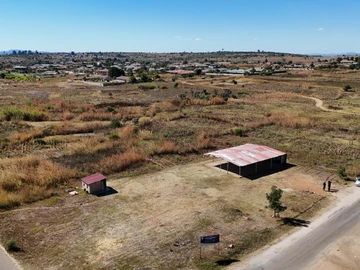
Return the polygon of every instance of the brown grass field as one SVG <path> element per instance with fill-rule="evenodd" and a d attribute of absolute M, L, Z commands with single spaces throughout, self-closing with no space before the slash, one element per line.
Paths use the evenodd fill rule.
<path fill-rule="evenodd" d="M 292 71 L 282 75 L 247 77 L 209 77 L 177 78 L 178 86 L 174 87 L 171 75 L 161 75 L 161 79 L 153 82 L 155 89 L 139 90 L 140 83 L 102 88 L 84 84 L 76 77 L 45 79 L 38 82 L 10 82 L 0 79 L 0 216 L 0 239 L 3 244 L 14 239 L 24 250 L 14 255 L 25 269 L 194 269 L 218 269 L 232 260 L 237 260 L 288 232 L 293 226 L 271 218 L 265 196 L 273 184 L 285 189 L 283 203 L 289 207 L 282 216 L 311 219 L 320 208 L 333 200 L 333 195 L 321 191 L 321 184 L 325 176 L 332 176 L 336 188 L 341 188 L 360 171 L 359 137 L 360 133 L 360 73 L 356 71 Z M 284 171 L 264 176 L 252 181 L 216 169 L 201 156 L 208 151 L 239 145 L 244 143 L 262 144 L 286 152 L 291 166 Z M 99 171 L 109 176 L 109 185 L 119 193 L 100 197 L 83 194 L 72 197 L 67 192 L 80 187 L 80 177 Z M 220 255 L 211 247 L 204 249 L 204 260 L 199 260 L 199 235 L 218 233 L 222 235 Z M 319 108 L 309 97 L 321 99 L 325 108 Z M 231 90 L 231 97 L 225 100 L 221 95 L 225 89 Z M 349 83 L 356 92 L 344 92 L 343 86 Z M 337 176 L 339 167 L 345 167 L 345 175 L 342 179 Z M 231 244 L 235 245 L 233 249 L 226 248 Z"/>

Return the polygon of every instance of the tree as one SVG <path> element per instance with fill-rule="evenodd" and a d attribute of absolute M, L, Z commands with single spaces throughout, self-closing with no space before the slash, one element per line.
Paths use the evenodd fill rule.
<path fill-rule="evenodd" d="M 115 78 L 120 76 L 124 76 L 125 74 L 125 72 L 123 70 L 116 67 L 110 67 L 108 71 L 108 76 L 112 78 Z"/>
<path fill-rule="evenodd" d="M 346 85 L 343 87 L 344 91 L 349 92 L 353 89 L 352 88 L 350 85 Z"/>
<path fill-rule="evenodd" d="M 200 69 L 196 69 L 195 71 L 195 75 L 199 75 L 198 76 L 202 74 L 202 70 Z"/>
<path fill-rule="evenodd" d="M 273 186 L 272 185 L 270 194 L 268 194 L 267 192 L 266 197 L 269 202 L 269 207 L 274 210 L 272 218 L 273 217 L 280 217 L 279 213 L 286 210 L 287 207 L 282 205 L 281 201 L 280 200 L 282 196 L 283 190 L 280 189 L 275 186 Z"/>
<path fill-rule="evenodd" d="M 129 79 L 129 82 L 132 83 L 136 83 L 137 81 L 137 80 L 132 74 Z"/>

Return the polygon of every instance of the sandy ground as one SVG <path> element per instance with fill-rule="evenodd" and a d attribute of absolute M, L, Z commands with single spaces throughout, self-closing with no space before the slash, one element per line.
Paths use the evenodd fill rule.
<path fill-rule="evenodd" d="M 223 248 L 233 243 L 250 230 L 260 231 L 266 228 L 272 228 L 278 225 L 277 221 L 271 218 L 272 211 L 266 208 L 267 204 L 265 196 L 273 184 L 284 189 L 284 203 L 289 207 L 283 214 L 287 216 L 294 216 L 303 211 L 326 195 L 332 196 L 322 190 L 321 183 L 326 176 L 323 171 L 312 170 L 298 166 L 251 181 L 247 179 L 236 177 L 212 166 L 211 160 L 166 168 L 162 171 L 139 176 L 120 179 L 109 179 L 108 185 L 119 193 L 104 197 L 84 196 L 75 196 L 59 202 L 51 207 L 43 206 L 16 210 L 6 213 L 0 223 L 3 229 L 2 237 L 13 237 L 21 234 L 21 244 L 26 251 L 23 258 L 17 256 L 25 269 L 80 269 L 118 269 L 122 267 L 151 267 L 155 269 L 194 268 L 194 261 L 198 256 L 198 240 L 201 235 L 221 233 Z"/>

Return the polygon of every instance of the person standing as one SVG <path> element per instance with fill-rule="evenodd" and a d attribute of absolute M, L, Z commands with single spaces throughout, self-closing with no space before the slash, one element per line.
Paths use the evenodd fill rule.
<path fill-rule="evenodd" d="M 326 186 L 326 179 L 323 183 L 323 189 L 325 192 Z"/>
<path fill-rule="evenodd" d="M 332 181 L 328 180 L 328 192 L 332 191 L 331 190 L 331 182 Z"/>

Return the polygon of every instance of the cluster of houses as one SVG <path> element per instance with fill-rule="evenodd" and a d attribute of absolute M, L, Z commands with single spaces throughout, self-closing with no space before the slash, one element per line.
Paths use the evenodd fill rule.
<path fill-rule="evenodd" d="M 109 67 L 115 67 L 124 71 L 126 76 L 122 76 L 114 81 L 118 84 L 129 82 L 129 77 L 145 69 L 149 72 L 153 72 L 158 74 L 167 73 L 182 76 L 205 75 L 244 75 L 269 74 L 286 72 L 286 70 L 308 70 L 323 67 L 327 65 L 336 63 L 337 67 L 346 68 L 350 68 L 359 64 L 356 59 L 350 58 L 324 59 L 312 62 L 311 64 L 307 63 L 300 63 L 290 61 L 286 62 L 284 58 L 272 62 L 267 60 L 263 61 L 258 60 L 257 63 L 249 60 L 247 66 L 250 67 L 245 69 L 239 68 L 239 64 L 229 61 L 207 61 L 201 62 L 182 60 L 182 62 L 161 61 L 153 60 L 145 62 L 125 59 L 97 58 L 88 59 L 81 56 L 61 55 L 61 54 L 56 57 L 45 57 L 46 61 L 38 61 L 38 63 L 29 65 L 16 65 L 0 70 L 3 73 L 9 72 L 24 73 L 30 73 L 40 77 L 51 77 L 69 74 L 84 77 L 84 81 L 93 82 L 107 82 L 115 80 L 109 77 Z"/>

